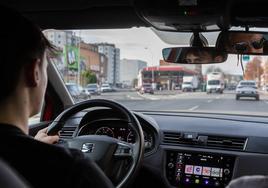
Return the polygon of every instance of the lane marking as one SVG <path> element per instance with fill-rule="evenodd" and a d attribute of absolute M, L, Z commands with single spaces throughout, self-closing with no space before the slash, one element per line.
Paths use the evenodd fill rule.
<path fill-rule="evenodd" d="M 219 99 L 220 97 L 221 96 L 217 96 L 216 99 Z"/>
<path fill-rule="evenodd" d="M 210 103 L 214 100 L 209 100 L 206 102 Z"/>
<path fill-rule="evenodd" d="M 199 108 L 198 104 L 197 106 L 195 106 L 189 109 L 190 111 L 197 110 L 195 109 Z"/>

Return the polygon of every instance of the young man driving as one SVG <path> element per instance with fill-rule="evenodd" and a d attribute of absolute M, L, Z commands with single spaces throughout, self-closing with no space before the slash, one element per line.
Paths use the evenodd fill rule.
<path fill-rule="evenodd" d="M 42 130 L 37 134 L 36 139 L 28 136 L 28 118 L 36 114 L 40 111 L 47 85 L 47 68 L 46 53 L 54 49 L 44 36 L 40 29 L 16 12 L 3 7 L 1 7 L 1 13 L 5 16 L 1 16 L 1 40 L 0 61 L 1 71 L 0 78 L 1 82 L 0 103 L 0 157 L 14 169 L 33 187 L 65 187 L 113 187 L 112 183 L 104 174 L 95 163 L 88 159 L 78 150 L 73 150 L 49 144 L 56 142 L 59 138 L 57 135 L 53 136 L 46 136 L 46 129 Z"/>

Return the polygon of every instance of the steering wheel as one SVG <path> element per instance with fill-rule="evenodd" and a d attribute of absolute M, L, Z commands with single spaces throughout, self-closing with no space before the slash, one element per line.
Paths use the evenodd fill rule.
<path fill-rule="evenodd" d="M 110 100 L 102 99 L 93 99 L 78 103 L 67 109 L 60 114 L 59 113 L 58 117 L 49 125 L 47 135 L 54 135 L 58 133 L 63 127 L 66 121 L 73 115 L 85 109 L 101 107 L 109 108 L 117 112 L 122 114 L 125 118 L 128 125 L 133 131 L 135 136 L 135 143 L 131 144 L 111 137 L 98 135 L 86 135 L 74 137 L 73 139 L 67 139 L 63 140 L 65 146 L 70 148 L 74 148 L 80 150 L 87 156 L 96 162 L 100 167 L 108 176 L 111 175 L 111 169 L 113 169 L 113 161 L 123 160 L 121 161 L 129 160 L 130 163 L 127 170 L 121 178 L 117 180 L 116 188 L 121 188 L 127 186 L 131 181 L 140 167 L 143 156 L 144 146 L 144 139 L 143 132 L 141 126 L 139 122 L 132 112 L 122 105 L 116 102 Z"/>

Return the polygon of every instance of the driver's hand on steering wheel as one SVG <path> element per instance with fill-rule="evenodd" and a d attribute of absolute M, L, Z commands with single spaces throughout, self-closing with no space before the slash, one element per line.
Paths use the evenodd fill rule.
<path fill-rule="evenodd" d="M 58 142 L 59 140 L 59 135 L 55 135 L 51 136 L 47 135 L 47 131 L 48 127 L 43 129 L 42 129 L 38 131 L 38 132 L 34 138 L 39 141 L 49 144 L 54 144 Z"/>

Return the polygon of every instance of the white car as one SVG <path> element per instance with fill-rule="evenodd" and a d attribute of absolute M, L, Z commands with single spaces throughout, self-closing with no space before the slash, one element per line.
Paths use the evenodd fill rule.
<path fill-rule="evenodd" d="M 257 100 L 259 100 L 259 94 L 257 90 L 256 82 L 252 80 L 242 80 L 242 82 L 241 80 L 236 88 L 236 100 L 238 100 L 242 97 L 252 97 L 256 99 Z"/>
<path fill-rule="evenodd" d="M 111 92 L 112 90 L 112 89 L 109 84 L 102 84 L 101 87 L 101 92 Z"/>

